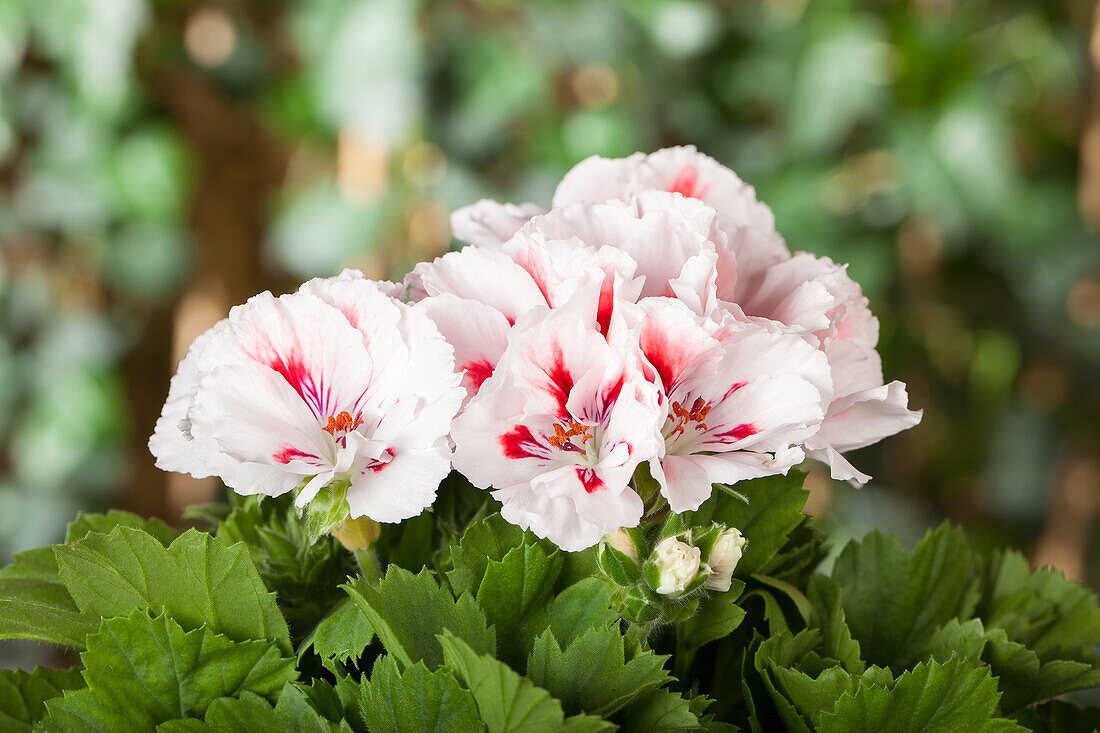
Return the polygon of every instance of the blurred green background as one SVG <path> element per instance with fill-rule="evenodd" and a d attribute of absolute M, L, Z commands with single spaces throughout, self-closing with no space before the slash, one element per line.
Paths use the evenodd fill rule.
<path fill-rule="evenodd" d="M 484 196 L 547 204 L 556 181 L 570 166 L 590 154 L 617 155 L 692 142 L 755 185 L 791 246 L 849 262 L 881 321 L 886 375 L 908 382 L 912 406 L 926 410 L 921 426 L 855 456 L 877 480 L 860 491 L 813 473 L 811 509 L 840 540 L 878 527 L 911 540 L 946 516 L 969 525 L 980 542 L 1007 543 L 1100 587 L 1100 420 L 1100 128 L 1091 45 L 1093 0 L 831 0 L 580 2 L 337 0 L 0 0 L 0 561 L 14 551 L 58 540 L 77 510 L 119 506 L 176 520 L 183 504 L 210 499 L 217 487 L 157 473 L 144 446 L 167 391 L 169 377 L 191 339 L 255 291 L 292 289 L 303 279 L 356 265 L 373 277 L 400 278 L 414 262 L 439 255 L 451 245 L 447 212 Z"/>

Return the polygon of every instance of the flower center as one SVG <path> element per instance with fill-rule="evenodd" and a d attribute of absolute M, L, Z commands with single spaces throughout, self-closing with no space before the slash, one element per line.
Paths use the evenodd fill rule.
<path fill-rule="evenodd" d="M 336 415 L 329 417 L 327 423 L 322 429 L 327 432 L 343 446 L 345 443 L 347 433 L 351 432 L 363 424 L 362 413 L 360 410 L 354 417 L 347 411 L 342 411 Z"/>
<path fill-rule="evenodd" d="M 558 422 L 554 426 L 555 435 L 547 436 L 548 443 L 559 450 L 587 454 L 586 442 L 592 439 L 591 427 L 574 420 L 569 420 L 566 426 Z"/>
<path fill-rule="evenodd" d="M 673 427 L 668 437 L 674 438 L 685 433 L 690 423 L 695 431 L 704 432 L 708 430 L 708 425 L 704 421 L 713 406 L 704 401 L 701 397 L 697 397 L 689 409 L 685 409 L 680 402 L 673 402 L 671 406 L 672 410 L 668 419 L 672 421 Z"/>

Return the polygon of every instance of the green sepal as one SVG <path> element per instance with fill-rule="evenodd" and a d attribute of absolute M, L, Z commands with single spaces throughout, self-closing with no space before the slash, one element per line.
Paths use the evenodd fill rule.
<path fill-rule="evenodd" d="M 704 562 L 707 562 L 714 545 L 726 527 L 715 523 L 709 527 L 702 529 L 696 529 L 693 533 L 691 544 L 699 549 Z"/>
<path fill-rule="evenodd" d="M 319 538 L 344 522 L 350 514 L 350 506 L 347 501 L 347 493 L 350 486 L 350 479 L 335 479 L 320 490 L 304 509 L 306 528 L 310 542 L 316 542 Z"/>
<path fill-rule="evenodd" d="M 601 570 L 615 583 L 620 586 L 631 586 L 637 583 L 641 575 L 641 569 L 638 562 L 628 556 L 624 553 L 606 543 L 601 543 L 597 550 L 597 562 Z"/>

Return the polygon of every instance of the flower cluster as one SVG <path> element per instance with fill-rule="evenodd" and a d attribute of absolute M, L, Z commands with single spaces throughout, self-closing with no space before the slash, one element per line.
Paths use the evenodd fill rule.
<path fill-rule="evenodd" d="M 188 473 L 196 477 L 218 476 L 237 493 L 278 495 L 297 489 L 296 505 L 304 508 L 323 492 L 341 497 L 331 525 L 348 515 L 393 523 L 416 515 L 433 502 L 438 485 L 451 469 L 450 425 L 465 396 L 453 367 L 452 349 L 423 311 L 398 301 L 396 285 L 368 281 L 354 270 L 336 278 L 306 282 L 298 292 L 276 298 L 268 292 L 255 296 L 198 339 L 180 365 L 149 446 L 160 468 Z"/>
<path fill-rule="evenodd" d="M 151 446 L 161 467 L 222 478 L 237 491 L 275 494 L 298 488 L 298 504 L 307 505 L 325 487 L 346 491 L 351 515 L 396 522 L 430 505 L 440 480 L 452 464 L 476 486 L 493 490 L 505 518 L 571 551 L 590 546 L 618 528 L 637 526 L 653 497 L 638 495 L 636 473 L 649 474 L 672 513 L 693 510 L 709 497 L 713 486 L 787 471 L 809 456 L 829 464 L 833 477 L 863 483 L 869 479 L 841 455 L 916 424 L 921 413 L 908 410 L 904 384 L 884 382 L 877 352 L 878 326 L 858 285 L 832 260 L 790 252 L 775 230 L 772 213 L 733 172 L 688 146 L 614 160 L 592 157 L 568 172 L 554 193 L 552 209 L 484 200 L 454 213 L 451 228 L 466 247 L 415 267 L 402 286 L 369 282 L 353 273 L 308 283 L 292 296 L 259 295 L 197 341 L 180 368 Z"/>
<path fill-rule="evenodd" d="M 624 618 L 639 624 L 664 623 L 691 618 L 707 591 L 727 592 L 732 588 L 734 572 L 748 543 L 738 529 L 713 522 L 708 526 L 685 527 L 681 515 L 672 514 L 653 531 L 643 531 L 638 528 L 620 529 L 603 537 L 596 550 L 597 566 L 614 587 L 612 600 Z"/>
<path fill-rule="evenodd" d="M 645 464 L 674 513 L 696 509 L 711 493 L 713 486 L 787 471 L 808 455 L 829 464 L 834 478 L 862 483 L 869 479 L 841 455 L 918 423 L 921 414 L 908 410 L 904 384 L 884 384 L 877 352 L 878 326 L 858 285 L 834 262 L 803 253 L 792 256 L 775 230 L 772 213 L 733 172 L 687 146 L 615 160 L 593 157 L 579 164 L 559 183 L 551 209 L 483 201 L 454 213 L 453 230 L 470 246 L 416 267 L 406 281 L 411 298 L 423 305 L 452 345 L 470 397 L 453 429 L 456 468 L 481 488 L 493 487 L 506 518 L 569 549 L 585 548 L 619 527 L 636 526 L 643 514 L 643 500 L 630 484 L 636 469 Z"/>

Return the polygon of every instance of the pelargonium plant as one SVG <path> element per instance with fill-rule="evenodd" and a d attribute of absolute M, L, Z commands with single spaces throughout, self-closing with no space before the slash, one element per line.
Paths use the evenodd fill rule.
<path fill-rule="evenodd" d="M 351 270 L 278 297 L 258 294 L 197 340 L 180 364 L 150 446 L 160 468 L 219 479 L 234 492 L 228 504 L 192 508 L 187 532 L 121 512 L 77 517 L 63 543 L 18 555 L 0 574 L 0 637 L 37 640 L 79 651 L 74 669 L 0 673 L 0 723 L 12 731 L 654 731 L 658 730 L 933 731 L 1087 730 L 1100 712 L 1063 699 L 1066 693 L 1100 685 L 1100 608 L 1090 591 L 1009 551 L 978 553 L 959 530 L 942 525 L 910 551 L 878 532 L 845 547 L 826 573 L 824 539 L 803 514 L 802 462 L 819 460 L 835 478 L 861 485 L 871 479 L 844 455 L 919 423 L 901 382 L 885 383 L 877 350 L 878 323 L 845 267 L 807 253 L 790 254 L 768 209 L 734 173 L 688 146 L 612 160 L 591 157 L 568 172 L 549 208 L 483 201 L 455 212 L 451 224 L 464 248 L 415 267 L 402 284 L 374 282 Z"/>

